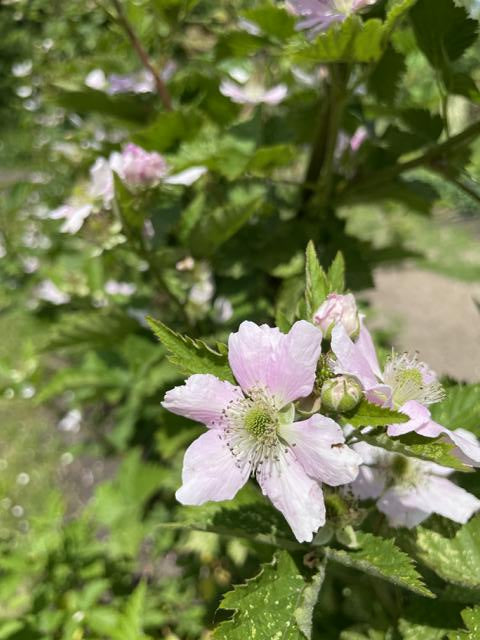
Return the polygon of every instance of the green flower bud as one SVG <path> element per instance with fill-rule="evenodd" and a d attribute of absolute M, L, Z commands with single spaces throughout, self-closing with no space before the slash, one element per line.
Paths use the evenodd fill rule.
<path fill-rule="evenodd" d="M 348 412 L 354 409 L 359 403 L 362 397 L 363 390 L 361 384 L 354 376 L 344 375 L 330 379 L 324 382 L 321 391 L 321 397 L 322 407 L 329 411 L 341 413 Z"/>

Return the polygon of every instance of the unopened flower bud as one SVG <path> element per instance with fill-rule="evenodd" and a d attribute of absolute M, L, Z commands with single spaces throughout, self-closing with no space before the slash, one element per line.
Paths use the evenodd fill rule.
<path fill-rule="evenodd" d="M 360 325 L 358 313 L 354 296 L 352 294 L 342 295 L 334 293 L 328 295 L 326 299 L 314 314 L 313 321 L 322 331 L 325 338 L 330 338 L 332 330 L 336 324 L 342 324 L 349 336 L 352 337 L 359 333 Z"/>
<path fill-rule="evenodd" d="M 363 391 L 362 387 L 359 381 L 353 376 L 344 375 L 336 377 L 326 381 L 322 386 L 321 397 L 322 407 L 330 411 L 343 413 L 351 411 L 357 406 L 361 399 Z"/>

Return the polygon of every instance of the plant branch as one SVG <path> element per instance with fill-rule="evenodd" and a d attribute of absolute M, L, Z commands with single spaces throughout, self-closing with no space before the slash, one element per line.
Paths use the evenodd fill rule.
<path fill-rule="evenodd" d="M 302 190 L 301 204 L 299 215 L 305 214 L 314 191 L 320 193 L 321 203 L 327 202 L 331 193 L 334 157 L 337 140 L 345 102 L 346 91 L 345 91 L 349 73 L 343 65 L 332 65 L 329 87 L 324 102 L 320 106 L 316 132 Z M 316 185 L 313 190 L 312 185 Z"/>
<path fill-rule="evenodd" d="M 157 92 L 163 104 L 164 108 L 168 111 L 172 111 L 172 103 L 170 94 L 165 84 L 160 75 L 151 62 L 149 57 L 133 28 L 126 15 L 120 0 L 111 0 L 115 7 L 119 24 L 122 26 L 143 65 L 153 76 Z"/>
<path fill-rule="evenodd" d="M 475 140 L 480 134 L 480 121 L 477 121 L 458 134 L 441 143 L 435 145 L 428 149 L 422 154 L 408 161 L 395 164 L 377 172 L 369 175 L 359 177 L 348 184 L 345 187 L 338 195 L 337 202 L 346 202 L 356 195 L 376 188 L 392 181 L 404 173 L 411 170 L 422 167 L 429 168 L 434 171 L 439 163 L 450 154 L 465 145 Z"/>

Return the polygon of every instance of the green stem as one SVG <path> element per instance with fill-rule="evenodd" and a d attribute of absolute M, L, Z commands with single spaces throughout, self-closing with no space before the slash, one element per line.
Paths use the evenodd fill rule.
<path fill-rule="evenodd" d="M 122 225 L 122 228 L 127 238 L 136 250 L 138 254 L 149 266 L 150 270 L 154 277 L 160 290 L 164 293 L 175 308 L 179 311 L 189 326 L 190 322 L 183 306 L 171 293 L 161 271 L 158 266 L 152 253 L 146 245 L 140 231 L 139 234 L 130 226 L 115 198 L 113 204 L 114 211 Z"/>
<path fill-rule="evenodd" d="M 312 185 L 316 185 L 315 191 L 320 192 L 320 199 L 322 204 L 327 203 L 331 192 L 335 149 L 344 108 L 346 95 L 346 88 L 349 72 L 345 65 L 331 65 L 330 74 L 330 82 L 324 101 L 320 105 L 318 121 L 311 153 L 303 185 L 299 215 L 305 215 L 313 193 Z"/>
<path fill-rule="evenodd" d="M 126 15 L 120 0 L 111 0 L 114 6 L 116 11 L 118 23 L 121 25 L 130 41 L 132 46 L 144 67 L 150 72 L 154 80 L 157 92 L 163 104 L 164 108 L 168 111 L 172 111 L 172 102 L 170 94 L 165 84 L 157 70 L 152 64 L 148 55 Z"/>

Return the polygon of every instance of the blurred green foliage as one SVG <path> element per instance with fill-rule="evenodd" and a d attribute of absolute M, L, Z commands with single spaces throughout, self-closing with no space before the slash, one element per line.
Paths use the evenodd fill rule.
<path fill-rule="evenodd" d="M 478 241 L 469 231 L 480 201 L 478 22 L 453 0 L 383 0 L 314 38 L 296 30 L 294 18 L 279 1 L 125 0 L 119 5 L 109 1 L 13 0 L 0 9 L 0 188 L 0 391 L 0 638 L 16 640 L 254 638 L 340 638 L 344 640 L 474 638 L 478 625 L 479 573 L 462 560 L 480 554 L 479 517 L 459 530 L 434 517 L 419 534 L 394 534 L 383 521 L 367 522 L 363 550 L 356 552 L 335 539 L 327 550 L 328 572 L 309 565 L 279 514 L 268 507 L 254 487 L 247 486 L 232 504 L 189 509 L 175 503 L 183 452 L 199 431 L 197 426 L 166 412 L 159 404 L 166 390 L 182 379 L 175 363 L 188 373 L 206 369 L 228 378 L 224 346 L 229 332 L 245 319 L 291 325 L 303 296 L 304 247 L 311 238 L 325 269 L 341 250 L 346 259 L 346 285 L 354 291 L 371 285 L 373 268 L 405 259 L 471 282 L 480 276 Z M 77 234 L 64 233 L 49 213 L 73 197 L 85 198 L 91 165 L 130 142 L 163 154 L 173 174 L 199 165 L 209 170 L 190 186 L 163 183 L 135 193 L 117 178 L 113 205 L 97 207 Z M 479 435 L 478 385 L 455 387 L 436 415 L 447 427 L 467 427 Z M 280 104 L 239 105 L 220 91 L 221 82 L 245 76 L 264 89 L 283 82 L 289 93 Z M 170 112 L 155 90 L 110 92 L 107 84 L 146 73 L 121 15 L 150 62 L 163 77 L 174 106 Z M 327 281 L 316 271 L 306 300 L 314 309 L 318 290 L 343 289 L 344 270 L 338 257 Z M 290 632 L 285 624 L 293 618 L 276 601 L 276 579 L 281 580 L 280 601 L 300 597 Z M 86 77 L 96 69 L 104 73 L 105 88 L 86 87 Z M 256 605 L 253 628 L 241 608 L 242 598 Z M 145 322 L 147 314 L 163 321 L 154 327 L 164 346 L 158 344 Z M 479 483 L 463 476 L 460 482 L 480 497 Z M 261 571 L 258 579 L 221 596 Z"/>

